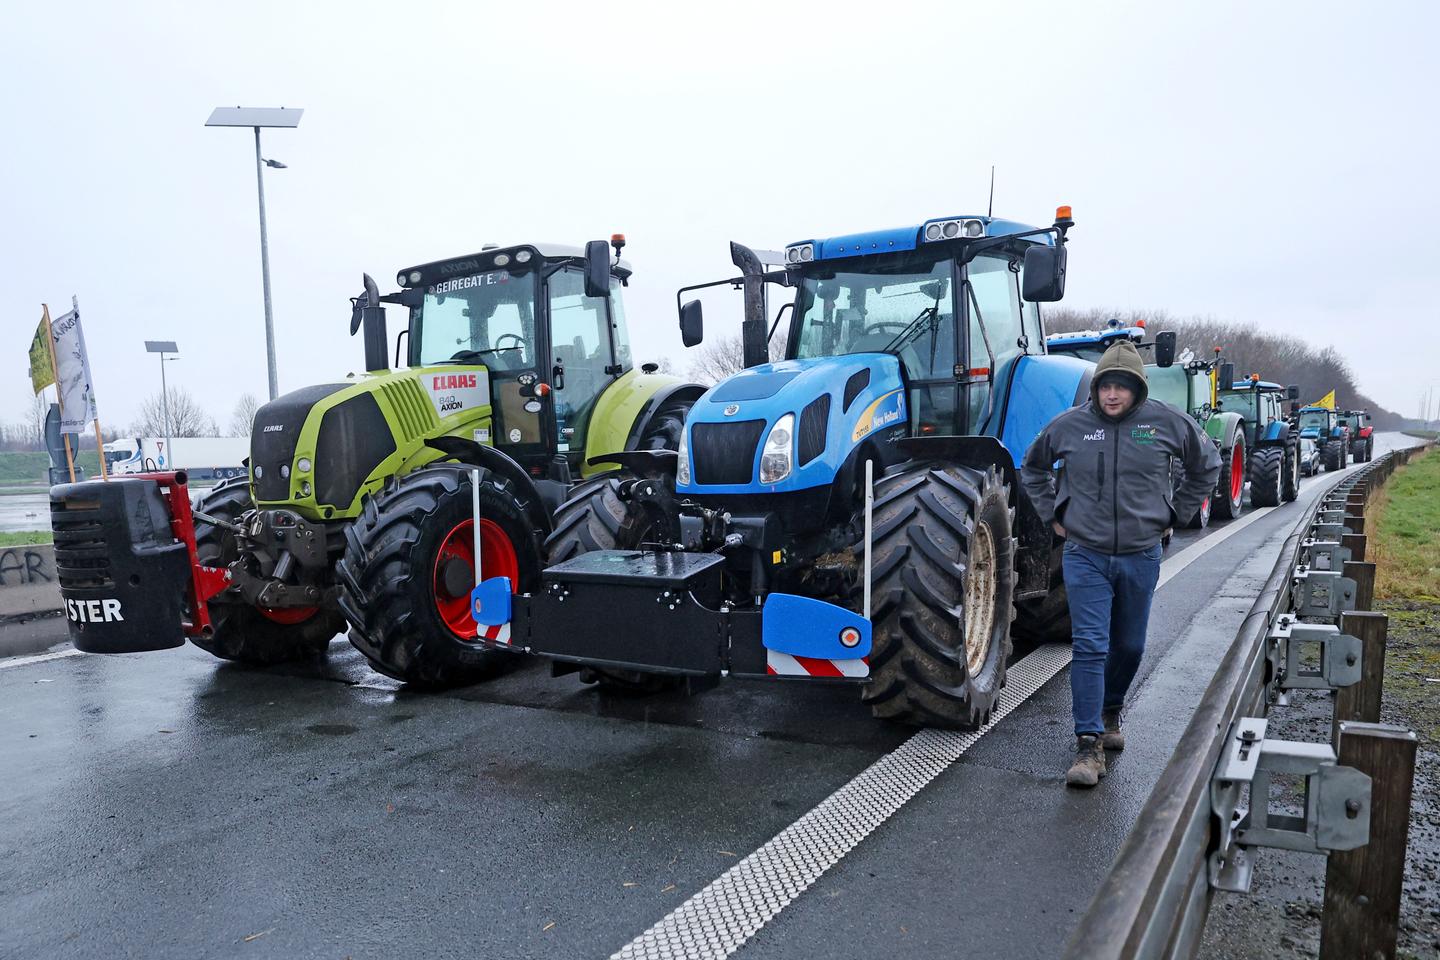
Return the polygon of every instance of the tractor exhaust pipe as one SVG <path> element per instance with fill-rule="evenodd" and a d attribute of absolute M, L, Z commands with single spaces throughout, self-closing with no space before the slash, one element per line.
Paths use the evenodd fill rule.
<path fill-rule="evenodd" d="M 732 261 L 742 272 L 744 307 L 742 333 L 744 367 L 748 368 L 769 362 L 767 321 L 766 284 L 763 264 L 751 249 L 738 243 L 730 242 Z"/>
<path fill-rule="evenodd" d="M 360 296 L 352 300 L 352 314 L 350 332 L 353 337 L 363 326 L 363 337 L 365 357 L 365 369 L 369 372 L 380 372 L 390 369 L 387 348 L 387 335 L 385 313 L 375 281 L 367 274 L 363 274 L 364 290 Z"/>

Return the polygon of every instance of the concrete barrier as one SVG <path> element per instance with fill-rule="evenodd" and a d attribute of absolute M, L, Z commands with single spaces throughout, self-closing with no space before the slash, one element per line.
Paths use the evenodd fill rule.
<path fill-rule="evenodd" d="M 0 548 L 0 657 L 33 653 L 69 639 L 55 568 L 53 545 L 43 544 Z"/>

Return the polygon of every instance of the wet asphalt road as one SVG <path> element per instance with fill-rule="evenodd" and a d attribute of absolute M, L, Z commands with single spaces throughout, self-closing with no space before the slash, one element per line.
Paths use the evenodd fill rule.
<path fill-rule="evenodd" d="M 910 731 L 871 721 L 854 688 L 736 680 L 694 697 L 614 698 L 529 662 L 492 683 L 442 695 L 412 695 L 368 670 L 358 652 L 337 640 L 324 664 L 261 672 L 218 662 L 194 648 L 116 657 L 78 656 L 0 670 L 0 957 L 590 957 L 610 955 L 905 739 Z M 1271 511 L 1199 558 L 1157 594 L 1147 655 L 1126 719 L 1131 744 L 1098 790 L 1079 794 L 1061 786 L 1071 747 L 1067 673 L 1046 684 L 738 951 L 744 957 L 922 956 L 1045 957 L 1056 954 L 1107 868 L 1302 507 L 1334 478 L 1305 483 L 1300 503 Z M 1172 558 L 1201 535 L 1184 531 L 1168 551 Z"/>

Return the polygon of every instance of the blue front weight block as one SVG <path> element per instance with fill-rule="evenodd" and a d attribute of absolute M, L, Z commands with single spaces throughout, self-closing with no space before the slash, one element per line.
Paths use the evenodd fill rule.
<path fill-rule="evenodd" d="M 765 648 L 797 657 L 833 660 L 859 659 L 869 655 L 872 647 L 872 625 L 867 619 L 849 610 L 817 599 L 782 593 L 772 593 L 766 598 L 762 612 L 762 643 Z"/>
<path fill-rule="evenodd" d="M 481 626 L 499 626 L 510 622 L 512 615 L 512 586 L 509 577 L 495 577 L 484 580 L 473 589 L 471 595 L 471 617 Z"/>

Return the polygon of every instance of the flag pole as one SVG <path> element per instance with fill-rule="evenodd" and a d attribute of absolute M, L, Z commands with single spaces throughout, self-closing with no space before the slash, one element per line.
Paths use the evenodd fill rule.
<path fill-rule="evenodd" d="M 42 304 L 43 314 L 47 334 L 49 338 L 48 351 L 50 357 L 57 395 L 57 405 L 60 411 L 60 418 L 63 425 L 63 396 L 56 358 L 52 323 L 48 309 L 48 304 Z M 74 460 L 68 437 L 62 426 L 61 433 L 66 453 L 67 466 L 70 482 L 75 483 L 75 475 Z"/>
<path fill-rule="evenodd" d="M 105 454 L 98 415 L 94 418 L 93 423 L 99 459 L 99 469 L 103 480 L 108 480 L 108 473 L 105 458 Z M 72 306 L 78 318 L 78 296 L 72 295 Z M 92 383 L 91 398 L 91 407 L 96 406 L 93 402 L 94 393 Z"/>

